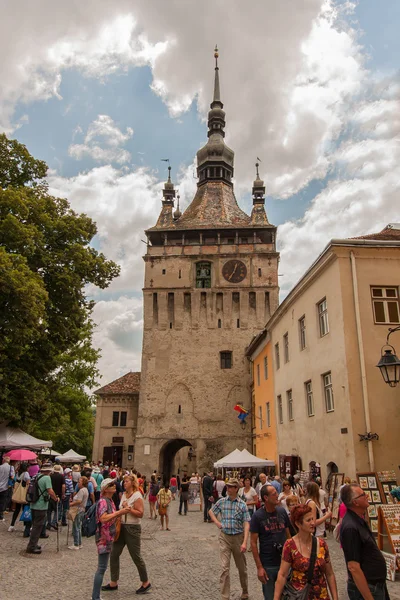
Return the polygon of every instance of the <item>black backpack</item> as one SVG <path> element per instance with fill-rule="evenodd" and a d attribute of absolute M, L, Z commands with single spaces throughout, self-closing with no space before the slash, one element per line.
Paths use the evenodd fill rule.
<path fill-rule="evenodd" d="M 44 493 L 44 492 L 40 490 L 38 483 L 41 478 L 44 475 L 37 475 L 30 479 L 26 496 L 26 501 L 29 503 L 36 503 Z"/>
<path fill-rule="evenodd" d="M 88 509 L 84 515 L 82 523 L 82 536 L 86 537 L 90 537 L 94 536 L 101 525 L 97 518 L 97 509 L 99 501 L 98 501 Z M 107 507 L 107 513 L 112 513 L 112 506 L 110 500 L 106 497 Z"/>

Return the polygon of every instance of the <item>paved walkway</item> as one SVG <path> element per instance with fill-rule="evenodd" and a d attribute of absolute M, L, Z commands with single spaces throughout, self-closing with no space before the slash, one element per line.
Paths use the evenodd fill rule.
<path fill-rule="evenodd" d="M 159 531 L 159 520 L 143 519 L 142 540 L 142 551 L 152 584 L 152 591 L 146 595 L 153 600 L 203 600 L 207 598 L 219 600 L 219 573 L 218 530 L 214 525 L 203 523 L 202 513 L 190 512 L 187 517 L 178 516 L 176 502 L 172 502 L 170 532 Z M 0 523 L 0 600 L 24 600 L 29 597 L 38 600 L 90 599 L 94 573 L 97 565 L 97 554 L 93 538 L 83 540 L 83 549 L 76 553 L 67 549 L 67 528 L 62 528 L 60 535 L 60 551 L 57 552 L 56 533 L 52 532 L 47 540 L 41 540 L 43 552 L 40 556 L 20 554 L 26 548 L 26 540 L 22 538 L 22 524 L 17 522 L 17 528 L 12 534 L 7 531 L 11 516 L 6 514 L 6 523 Z M 103 591 L 103 597 L 119 600 L 137 597 L 134 592 L 140 584 L 137 572 L 130 559 L 128 552 L 124 550 L 121 560 L 121 578 L 118 592 L 108 593 Z M 328 542 L 338 583 L 340 600 L 346 600 L 346 572 L 341 550 L 333 539 L 329 538 Z M 250 600 L 262 600 L 261 586 L 257 580 L 255 566 L 251 553 L 248 554 Z M 231 600 L 240 599 L 240 589 L 237 573 L 232 561 L 232 589 Z M 397 582 L 388 584 L 391 600 L 400 600 L 400 575 Z M 104 581 L 109 582 L 109 571 Z"/>

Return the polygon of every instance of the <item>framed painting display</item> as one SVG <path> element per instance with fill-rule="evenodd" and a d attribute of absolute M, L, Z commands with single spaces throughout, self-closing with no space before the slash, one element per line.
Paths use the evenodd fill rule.
<path fill-rule="evenodd" d="M 344 473 L 332 473 L 329 480 L 328 499 L 328 510 L 332 511 L 332 516 L 326 523 L 328 530 L 333 529 L 332 519 L 337 522 L 339 514 L 339 499 L 340 489 L 344 482 Z"/>
<path fill-rule="evenodd" d="M 202 511 L 202 501 L 200 483 L 195 483 L 190 483 L 189 487 L 188 502 L 188 511 Z"/>
<path fill-rule="evenodd" d="M 378 531 L 378 545 L 381 550 L 389 550 L 392 554 L 396 556 L 397 564 L 397 568 L 400 569 L 400 504 L 392 504 L 390 505 L 381 505 L 379 508 Z"/>
<path fill-rule="evenodd" d="M 378 477 L 378 473 L 370 472 L 368 473 L 358 473 L 357 475 L 359 486 L 365 493 L 370 504 L 366 515 L 368 520 L 371 531 L 376 535 L 378 534 L 378 507 L 382 504 L 386 504 L 386 499 Z"/>
<path fill-rule="evenodd" d="M 394 471 L 383 471 L 377 472 L 378 481 L 381 488 L 387 504 L 397 504 L 398 500 L 389 494 L 394 488 L 398 487 L 396 475 Z"/>

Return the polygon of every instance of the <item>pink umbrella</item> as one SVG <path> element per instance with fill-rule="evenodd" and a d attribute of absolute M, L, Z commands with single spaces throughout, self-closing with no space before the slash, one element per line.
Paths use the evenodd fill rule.
<path fill-rule="evenodd" d="M 37 455 L 33 452 L 29 450 L 25 449 L 14 449 L 5 454 L 5 456 L 10 458 L 10 460 L 15 461 L 22 461 L 36 459 Z"/>

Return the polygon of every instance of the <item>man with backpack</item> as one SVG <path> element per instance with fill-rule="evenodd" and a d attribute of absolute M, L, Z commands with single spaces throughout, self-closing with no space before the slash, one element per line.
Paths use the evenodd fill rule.
<path fill-rule="evenodd" d="M 27 494 L 27 500 L 30 501 L 30 506 L 32 517 L 32 526 L 29 540 L 26 552 L 30 554 L 41 554 L 41 549 L 38 545 L 38 541 L 40 536 L 46 519 L 49 502 L 49 497 L 56 502 L 60 501 L 52 488 L 52 484 L 50 476 L 53 468 L 51 464 L 44 464 L 41 468 L 40 473 L 30 482 Z"/>

